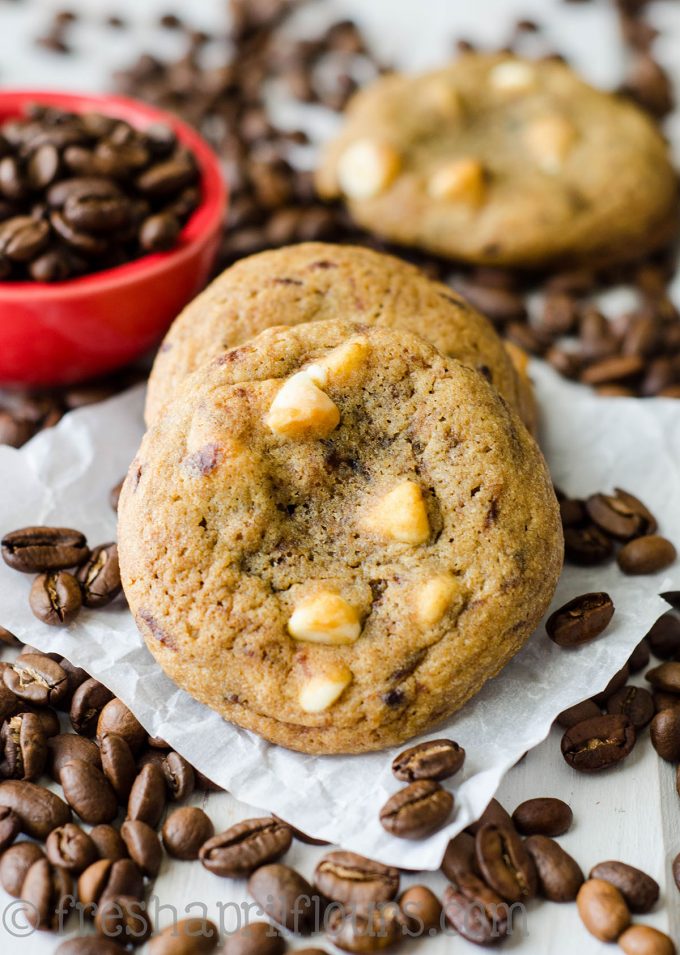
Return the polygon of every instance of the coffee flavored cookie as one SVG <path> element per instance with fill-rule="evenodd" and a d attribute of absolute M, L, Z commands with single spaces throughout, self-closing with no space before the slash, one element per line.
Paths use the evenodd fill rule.
<path fill-rule="evenodd" d="M 422 335 L 434 343 L 442 352 L 483 371 L 504 398 L 518 410 L 530 429 L 535 425 L 535 410 L 531 385 L 520 361 L 517 371 L 491 324 L 447 286 L 430 281 L 420 270 L 396 258 L 364 248 L 318 243 L 306 243 L 263 253 L 241 260 L 222 274 L 184 310 L 172 326 L 160 350 L 150 378 L 146 412 L 148 424 L 154 422 L 186 376 L 209 359 L 272 326 L 333 319 L 353 320 L 405 329 Z"/>
<path fill-rule="evenodd" d="M 317 176 L 318 191 L 326 198 L 344 197 L 357 223 L 393 241 L 471 263 L 530 268 L 611 263 L 635 258 L 668 240 L 677 228 L 677 185 L 666 145 L 652 121 L 633 103 L 590 87 L 561 61 L 530 61 L 510 55 L 466 54 L 446 69 L 419 76 L 389 75 L 357 93 L 348 106 L 343 129 L 325 150 Z"/>
<path fill-rule="evenodd" d="M 169 410 L 147 434 L 125 482 L 119 505 L 119 548 L 125 591 L 143 638 L 162 667 L 177 684 L 233 722 L 285 747 L 309 753 L 363 752 L 397 744 L 433 726 L 459 708 L 521 648 L 547 608 L 561 569 L 562 537 L 557 504 L 543 457 L 523 424 L 482 375 L 443 355 L 419 337 L 374 325 L 326 321 L 270 330 L 213 360 L 186 381 Z"/>

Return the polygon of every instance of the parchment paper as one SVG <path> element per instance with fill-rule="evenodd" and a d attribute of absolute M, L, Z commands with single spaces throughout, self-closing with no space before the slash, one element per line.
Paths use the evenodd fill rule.
<path fill-rule="evenodd" d="M 311 834 L 380 860 L 417 869 L 437 868 L 449 838 L 480 815 L 509 767 L 546 736 L 559 711 L 601 690 L 666 606 L 656 594 L 678 584 L 678 573 L 638 578 L 623 577 L 614 563 L 597 569 L 566 568 L 553 607 L 588 590 L 608 590 L 617 608 L 607 633 L 590 645 L 570 652 L 554 646 L 541 627 L 514 661 L 454 718 L 430 736 L 448 735 L 468 751 L 464 771 L 448 783 L 455 793 L 456 809 L 449 826 L 428 840 L 411 844 L 386 835 L 378 823 L 378 810 L 389 795 L 400 787 L 389 771 L 394 751 L 355 757 L 308 757 L 277 748 L 231 725 L 175 687 L 162 673 L 144 646 L 123 600 L 101 611 L 84 611 L 68 629 L 47 628 L 32 616 L 27 601 L 31 578 L 11 570 L 0 564 L 0 623 L 42 651 L 58 650 L 111 688 L 131 708 L 150 733 L 164 738 L 199 769 L 243 802 L 277 814 Z M 533 373 L 543 411 L 543 442 L 555 482 L 573 496 L 621 486 L 640 496 L 659 516 L 662 532 L 680 542 L 680 408 L 676 402 L 596 398 L 559 378 L 545 366 L 535 365 Z M 92 545 L 115 538 L 115 517 L 108 505 L 109 490 L 125 472 L 142 435 L 142 387 L 99 405 L 73 412 L 52 430 L 41 433 L 20 451 L 0 446 L 0 535 L 23 525 L 44 523 L 82 528 Z"/>

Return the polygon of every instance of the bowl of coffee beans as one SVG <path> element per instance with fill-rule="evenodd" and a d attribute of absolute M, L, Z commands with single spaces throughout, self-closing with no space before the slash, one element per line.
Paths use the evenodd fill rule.
<path fill-rule="evenodd" d="M 30 91 L 0 91 L 0 385 L 53 386 L 81 381 L 125 365 L 155 346 L 179 311 L 207 282 L 219 244 L 226 205 L 226 189 L 217 157 L 196 132 L 170 114 L 122 97 Z"/>

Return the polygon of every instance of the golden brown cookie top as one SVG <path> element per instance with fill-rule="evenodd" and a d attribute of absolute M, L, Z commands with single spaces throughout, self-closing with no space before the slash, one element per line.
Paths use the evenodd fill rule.
<path fill-rule="evenodd" d="M 616 96 L 591 88 L 561 61 L 531 61 L 510 55 L 469 53 L 445 69 L 418 76 L 394 74 L 380 79 L 351 99 L 341 133 L 326 148 L 317 175 L 317 187 L 324 197 L 344 197 L 358 223 L 396 242 L 418 246 L 449 257 L 479 263 L 527 267 L 633 258 L 669 237 L 673 229 L 678 191 L 666 146 L 650 119 L 636 106 Z"/>
<path fill-rule="evenodd" d="M 270 330 L 213 360 L 188 379 L 169 410 L 147 434 L 125 484 L 119 505 L 121 566 L 128 601 L 150 649 L 174 680 L 230 719 L 287 746 L 308 751 L 362 751 L 404 739 L 456 708 L 520 648 L 549 603 L 561 563 L 561 532 L 556 502 L 543 458 L 525 428 L 482 375 L 447 357 L 417 336 L 367 324 L 327 321 Z"/>

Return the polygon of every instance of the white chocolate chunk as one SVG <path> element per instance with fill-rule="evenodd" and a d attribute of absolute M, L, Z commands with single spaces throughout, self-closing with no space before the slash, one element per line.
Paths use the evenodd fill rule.
<path fill-rule="evenodd" d="M 415 599 L 417 621 L 423 627 L 431 627 L 440 621 L 455 599 L 460 593 L 460 585 L 458 581 L 452 574 L 443 573 L 436 575 L 421 583 L 417 591 Z"/>
<path fill-rule="evenodd" d="M 321 591 L 296 606 L 288 622 L 289 633 L 297 640 L 333 645 L 343 645 L 355 643 L 361 632 L 361 623 L 357 611 L 338 594 L 328 591 Z"/>
<path fill-rule="evenodd" d="M 332 400 L 316 385 L 307 372 L 303 371 L 292 375 L 279 390 L 271 405 L 265 422 L 273 432 L 288 438 L 325 437 L 337 426 L 340 420 L 340 412 Z"/>
<path fill-rule="evenodd" d="M 363 199 L 375 197 L 387 189 L 399 172 L 401 165 L 401 160 L 397 151 L 388 144 L 366 138 L 355 141 L 345 149 L 338 160 L 337 175 L 341 190 L 349 197 L 355 199 Z"/>
<path fill-rule="evenodd" d="M 349 340 L 331 351 L 320 360 L 306 369 L 307 373 L 314 383 L 321 388 L 325 387 L 330 383 L 339 385 L 347 383 L 354 375 L 364 367 L 370 348 L 368 341 L 364 338 L 358 338 Z"/>
<path fill-rule="evenodd" d="M 485 192 L 484 170 L 480 162 L 473 157 L 449 162 L 441 166 L 430 176 L 427 187 L 429 194 L 432 198 L 463 203 L 471 205 L 479 205 L 483 200 Z"/>
<path fill-rule="evenodd" d="M 489 71 L 489 82 L 492 88 L 500 91 L 517 92 L 527 91 L 535 86 L 536 76 L 534 68 L 529 64 L 519 60 L 508 60 L 498 64 Z"/>
<path fill-rule="evenodd" d="M 429 521 L 421 489 L 416 483 L 406 480 L 395 487 L 382 498 L 373 508 L 366 522 L 366 526 L 383 538 L 414 545 L 424 544 L 430 534 Z"/>
<path fill-rule="evenodd" d="M 525 141 L 529 151 L 537 163 L 544 171 L 552 174 L 559 173 L 570 150 L 576 138 L 576 131 L 573 125 L 566 119 L 560 116 L 547 116 L 533 122 L 527 129 L 525 135 Z"/>
<path fill-rule="evenodd" d="M 319 713 L 329 708 L 340 696 L 352 680 L 352 673 L 344 664 L 340 663 L 328 668 L 323 672 L 308 679 L 301 687 L 298 698 L 299 704 L 302 710 L 308 713 Z"/>

